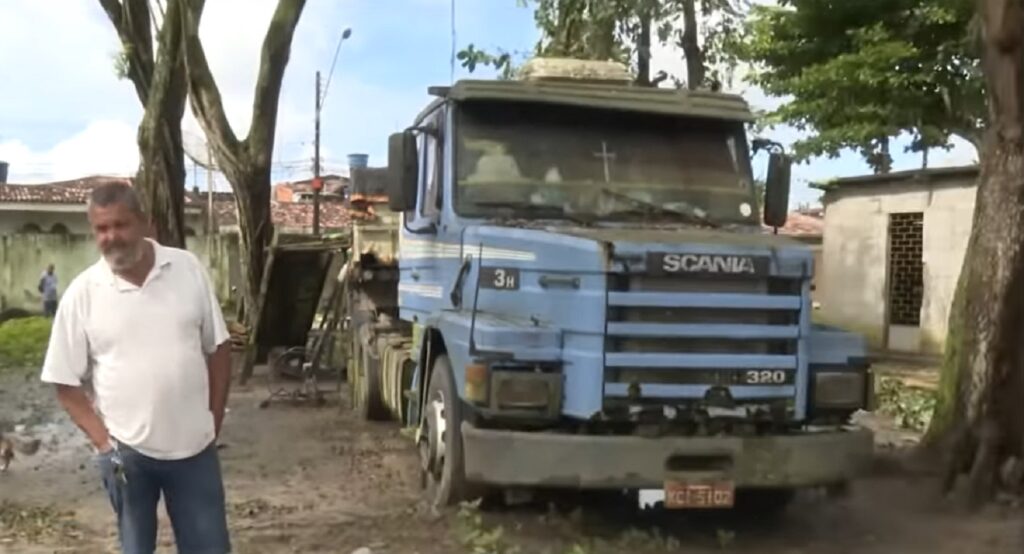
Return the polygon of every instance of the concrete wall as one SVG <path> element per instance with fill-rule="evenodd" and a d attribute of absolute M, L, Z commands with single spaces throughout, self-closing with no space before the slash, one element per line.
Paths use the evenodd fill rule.
<path fill-rule="evenodd" d="M 90 235 L 80 235 L 17 234 L 13 235 L 0 235 L 0 309 L 15 307 L 38 310 L 42 302 L 35 288 L 40 274 L 49 263 L 53 263 L 60 282 L 59 290 L 62 294 L 70 281 L 79 273 L 98 260 L 99 254 Z M 236 235 L 218 235 L 212 242 L 212 255 L 208 250 L 206 237 L 192 237 L 187 240 L 187 247 L 206 264 L 219 297 L 224 304 L 231 299 L 231 286 L 240 286 L 241 276 L 239 265 L 238 244 Z"/>
<path fill-rule="evenodd" d="M 873 346 L 879 348 L 886 346 L 886 320 L 889 213 L 923 212 L 923 273 L 924 289 L 922 302 L 919 351 L 931 353 L 941 352 L 945 338 L 950 308 L 972 224 L 975 190 L 972 177 L 961 177 L 918 182 L 910 181 L 865 185 L 839 186 L 825 194 L 825 226 L 822 271 L 818 286 L 822 321 L 865 334 Z"/>

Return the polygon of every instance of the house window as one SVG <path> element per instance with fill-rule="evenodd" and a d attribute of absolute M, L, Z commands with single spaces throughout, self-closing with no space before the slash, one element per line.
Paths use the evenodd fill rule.
<path fill-rule="evenodd" d="M 924 283 L 923 282 L 923 212 L 895 213 L 889 215 L 889 295 L 888 299 L 889 321 L 891 325 L 920 326 Z"/>
<path fill-rule="evenodd" d="M 51 234 L 55 234 L 66 235 L 71 233 L 65 224 L 61 223 L 56 223 L 51 227 L 50 232 Z"/>
<path fill-rule="evenodd" d="M 43 232 L 40 226 L 34 223 L 26 223 L 19 229 L 19 233 L 26 234 L 40 234 Z"/>

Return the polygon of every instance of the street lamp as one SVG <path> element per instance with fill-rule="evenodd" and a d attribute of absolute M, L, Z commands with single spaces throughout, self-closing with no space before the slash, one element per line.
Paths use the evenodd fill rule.
<path fill-rule="evenodd" d="M 340 36 L 328 76 L 326 85 L 321 93 L 321 74 L 318 69 L 315 78 L 315 129 L 314 152 L 314 176 L 312 184 L 314 205 L 313 214 L 313 234 L 318 236 L 320 232 L 320 193 L 323 187 L 320 172 L 320 130 L 321 110 L 328 91 L 332 75 L 340 52 L 341 44 L 351 36 L 351 28 L 345 28 Z"/>

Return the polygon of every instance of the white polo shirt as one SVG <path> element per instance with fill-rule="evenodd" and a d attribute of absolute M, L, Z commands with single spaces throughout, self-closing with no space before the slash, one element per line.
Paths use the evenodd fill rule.
<path fill-rule="evenodd" d="M 201 452 L 214 438 L 214 419 L 209 407 L 209 386 L 206 356 L 230 338 L 205 269 L 192 253 L 151 242 L 155 250 L 155 265 L 141 287 L 137 287 L 117 276 L 102 258 L 70 282 L 55 317 L 41 377 L 45 382 L 75 386 L 91 384 L 96 409 L 112 437 L 148 456 L 168 460 L 188 458 Z"/>

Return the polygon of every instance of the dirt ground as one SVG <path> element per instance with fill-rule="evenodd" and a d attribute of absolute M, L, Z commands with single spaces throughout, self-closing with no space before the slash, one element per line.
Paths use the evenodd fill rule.
<path fill-rule="evenodd" d="M 481 513 L 469 508 L 433 515 L 419 504 L 417 462 L 411 441 L 394 425 L 357 422 L 333 390 L 321 408 L 278 400 L 261 410 L 266 391 L 258 375 L 247 390 L 236 389 L 231 398 L 221 449 L 229 506 L 229 521 L 237 554 L 303 553 L 405 553 L 432 554 L 467 552 L 581 554 L 629 551 L 636 554 L 660 552 L 710 553 L 723 551 L 772 554 L 877 553 L 1018 553 L 1022 551 L 1022 511 L 1005 501 L 970 516 L 938 498 L 934 476 L 904 469 L 893 446 L 913 443 L 914 435 L 886 430 L 886 422 L 869 416 L 865 421 L 882 429 L 880 451 L 887 455 L 872 474 L 854 485 L 848 498 L 828 499 L 811 495 L 800 499 L 778 520 L 729 514 L 681 515 L 586 504 L 579 496 L 570 496 L 569 505 L 556 510 L 542 503 Z M 8 472 L 0 475 L 0 553 L 25 554 L 60 553 L 93 554 L 116 551 L 113 518 L 83 438 L 56 406 L 50 389 L 30 380 L 8 378 L 0 378 L 0 424 L 45 440 L 36 456 L 17 458 Z M 175 552 L 168 522 L 161 512 L 160 552 Z"/>

